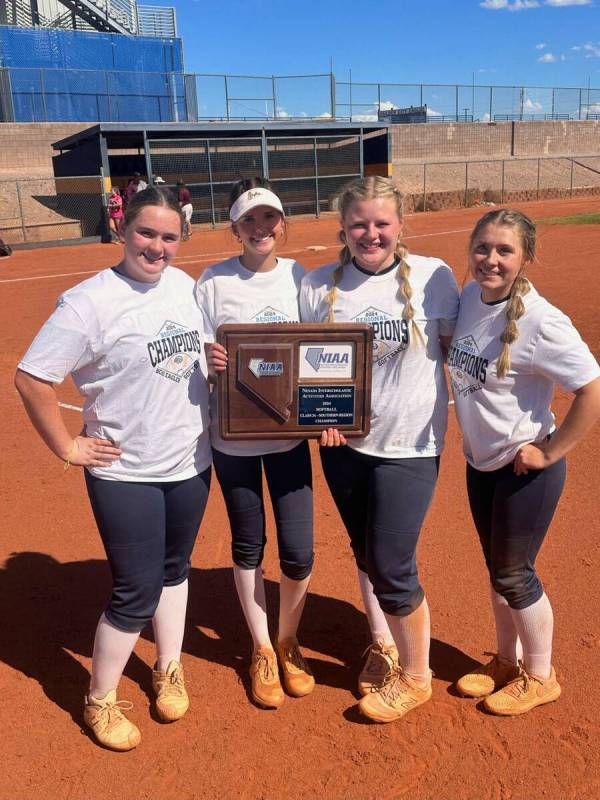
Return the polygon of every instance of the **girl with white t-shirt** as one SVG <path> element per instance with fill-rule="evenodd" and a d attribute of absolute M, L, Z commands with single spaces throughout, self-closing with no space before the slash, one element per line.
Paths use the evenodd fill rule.
<path fill-rule="evenodd" d="M 124 246 L 123 260 L 114 268 L 104 270 L 65 292 L 20 363 L 15 381 L 33 425 L 53 453 L 68 466 L 83 466 L 89 497 L 111 569 L 113 585 L 110 601 L 98 622 L 94 644 L 90 688 L 84 704 L 84 720 L 100 744 L 114 750 L 130 750 L 141 741 L 140 731 L 123 713 L 132 703 L 117 700 L 117 686 L 142 629 L 151 619 L 158 653 L 152 677 L 158 717 L 168 723 L 185 715 L 189 704 L 180 660 L 186 612 L 190 558 L 209 493 L 211 456 L 208 432 L 208 395 L 200 316 L 194 296 L 194 280 L 171 265 L 181 239 L 183 219 L 176 198 L 166 189 L 149 188 L 132 197 L 119 230 Z M 62 419 L 54 386 L 70 374 L 84 398 L 83 432 L 73 439 Z"/>
<path fill-rule="evenodd" d="M 264 708 L 279 708 L 285 699 L 279 678 L 278 659 L 287 693 L 295 697 L 307 696 L 314 688 L 314 678 L 299 649 L 297 631 L 305 603 L 313 562 L 313 520 L 311 463 L 307 440 L 224 441 L 219 434 L 217 392 L 211 394 L 211 439 L 215 469 L 224 496 L 231 527 L 235 585 L 253 641 L 253 653 L 250 668 L 252 698 Z M 286 232 L 282 203 L 261 177 L 239 181 L 231 192 L 230 216 L 233 231 L 242 246 L 242 254 L 210 267 L 202 276 L 196 287 L 196 297 L 203 314 L 209 373 L 215 375 L 227 368 L 227 352 L 215 340 L 217 328 L 224 323 L 295 323 L 299 322 L 298 291 L 305 269 L 294 260 L 276 257 L 276 247 Z M 263 469 L 268 484 L 276 523 L 281 573 L 278 635 L 274 648 L 269 634 L 262 565 L 266 537 L 262 482 Z"/>
<path fill-rule="evenodd" d="M 363 697 L 358 706 L 363 714 L 381 723 L 396 720 L 431 697 L 431 672 L 429 668 L 430 624 L 428 605 L 417 574 L 416 549 L 420 530 L 434 491 L 447 423 L 448 396 L 443 367 L 445 346 L 449 343 L 458 309 L 458 290 L 450 268 L 438 259 L 411 255 L 400 240 L 403 224 L 402 195 L 388 178 L 371 177 L 347 183 L 339 197 L 343 246 L 338 263 L 329 264 L 306 275 L 301 288 L 300 302 L 302 322 L 367 322 L 374 328 L 371 428 L 368 436 L 349 440 L 347 446 L 321 447 L 321 460 L 328 484 L 350 538 L 373 642 L 357 685 Z"/>
<path fill-rule="evenodd" d="M 497 634 L 497 652 L 489 663 L 460 678 L 456 687 L 463 696 L 485 698 L 484 707 L 491 713 L 505 716 L 521 714 L 558 698 L 561 691 L 552 663 L 553 611 L 535 569 L 535 561 L 560 498 L 566 475 L 565 457 L 600 416 L 600 368 L 568 318 L 539 295 L 524 274 L 535 255 L 536 234 L 533 222 L 518 210 L 502 209 L 489 212 L 477 222 L 470 239 L 469 262 L 472 281 L 464 290 L 448 361 L 467 465 L 467 485 L 470 504 L 490 578 L 490 589 Z M 557 430 L 550 407 L 555 383 L 576 395 L 561 427 Z"/>

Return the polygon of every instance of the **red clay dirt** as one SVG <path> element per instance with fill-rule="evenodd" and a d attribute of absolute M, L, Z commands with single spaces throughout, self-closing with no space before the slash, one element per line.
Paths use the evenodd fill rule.
<path fill-rule="evenodd" d="M 324 483 L 314 448 L 316 516 L 316 563 L 300 638 L 318 681 L 313 694 L 301 700 L 287 698 L 280 711 L 262 711 L 249 701 L 247 671 L 251 644 L 235 595 L 230 565 L 228 525 L 216 480 L 194 555 L 184 661 L 193 707 L 179 723 L 164 726 L 150 712 L 152 645 L 149 632 L 141 639 L 122 681 L 120 696 L 135 703 L 131 715 L 144 736 L 137 750 L 121 755 L 98 748 L 82 729 L 82 699 L 87 686 L 94 627 L 107 597 L 110 578 L 78 469 L 65 471 L 33 432 L 11 383 L 14 367 L 61 292 L 84 278 L 84 274 L 113 264 L 120 252 L 109 244 L 19 251 L 0 263 L 0 303 L 3 309 L 0 369 L 5 390 L 1 402 L 4 442 L 0 490 L 4 509 L 0 569 L 0 691 L 3 725 L 1 800 L 110 800 L 127 797 L 149 800 L 322 798 L 328 800 L 591 800 L 600 796 L 600 750 L 598 661 L 600 653 L 598 430 L 569 457 L 569 479 L 553 526 L 539 559 L 539 569 L 556 614 L 555 662 L 564 693 L 559 701 L 519 718 L 495 718 L 482 711 L 480 702 L 458 698 L 451 683 L 495 647 L 486 576 L 466 500 L 463 459 L 453 409 L 437 492 L 425 524 L 419 549 L 420 571 L 432 611 L 434 691 L 432 700 L 399 722 L 384 726 L 368 723 L 357 714 L 356 676 L 368 637 L 351 555 L 342 526 Z M 539 226 L 539 260 L 530 273 L 540 292 L 570 315 L 597 357 L 600 351 L 599 294 L 600 226 Z M 485 208 L 414 215 L 406 219 L 406 241 L 414 252 L 445 258 L 463 281 L 468 232 Z M 334 217 L 294 220 L 284 251 L 310 267 L 335 259 L 337 225 Z M 181 248 L 177 264 L 196 277 L 206 265 L 236 251 L 229 231 L 198 230 Z M 535 219 L 597 209 L 597 199 L 522 204 Z M 271 609 L 275 609 L 278 573 L 271 519 L 265 569 Z M 71 384 L 58 388 L 61 401 L 78 407 L 80 399 Z M 64 409 L 69 426 L 76 432 L 81 418 L 76 411 Z M 564 415 L 569 400 L 559 392 L 555 404 L 558 417 Z M 305 249 L 314 244 L 328 248 L 317 252 Z"/>

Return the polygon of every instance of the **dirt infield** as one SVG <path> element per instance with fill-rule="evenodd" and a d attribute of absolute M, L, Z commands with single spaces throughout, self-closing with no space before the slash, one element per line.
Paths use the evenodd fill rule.
<path fill-rule="evenodd" d="M 598 434 L 596 430 L 569 458 L 569 478 L 558 513 L 539 560 L 540 573 L 556 613 L 555 662 L 564 693 L 560 701 L 513 720 L 488 716 L 477 701 L 457 698 L 451 683 L 495 646 L 483 564 L 467 504 L 460 442 L 452 407 L 440 479 L 419 547 L 420 571 L 432 612 L 433 699 L 398 723 L 384 726 L 368 723 L 356 713 L 356 676 L 368 635 L 350 551 L 313 449 L 316 497 L 316 563 L 300 637 L 318 683 L 313 694 L 301 700 L 287 699 L 280 711 L 262 711 L 250 703 L 247 669 L 251 645 L 235 595 L 230 565 L 228 526 L 216 480 L 194 555 L 184 659 L 193 708 L 175 725 L 162 725 L 150 712 L 152 643 L 146 631 L 127 668 L 119 694 L 135 703 L 131 715 L 144 737 L 137 750 L 121 755 L 97 748 L 82 729 L 82 698 L 87 686 L 93 631 L 109 590 L 108 571 L 89 508 L 80 470 L 64 471 L 31 429 L 12 384 L 13 368 L 61 292 L 94 271 L 113 264 L 119 251 L 109 244 L 17 252 L 0 263 L 0 305 L 3 309 L 0 372 L 4 390 L 0 406 L 4 433 L 0 488 L 4 511 L 0 556 L 0 691 L 3 726 L 0 800 L 105 800 L 135 798 L 151 800 L 320 798 L 330 800 L 590 800 L 599 797 L 600 683 L 596 683 L 600 644 Z M 569 314 L 598 358 L 600 354 L 599 290 L 600 226 L 542 225 L 539 232 L 539 261 L 529 273 L 539 291 Z M 467 234 L 484 209 L 466 209 L 409 216 L 405 238 L 413 252 L 444 257 L 463 281 Z M 337 223 L 331 218 L 293 221 L 285 251 L 310 267 L 335 259 Z M 181 247 L 177 264 L 196 278 L 205 266 L 236 250 L 229 231 L 198 231 Z M 535 219 L 598 209 L 595 198 L 522 204 Z M 278 570 L 271 519 L 265 571 L 272 610 L 276 603 Z M 80 406 L 80 398 L 70 384 L 58 388 L 65 405 Z M 80 413 L 63 409 L 72 433 L 78 432 Z M 554 406 L 560 419 L 569 399 L 559 393 Z M 318 252 L 305 249 L 316 244 L 328 248 Z"/>

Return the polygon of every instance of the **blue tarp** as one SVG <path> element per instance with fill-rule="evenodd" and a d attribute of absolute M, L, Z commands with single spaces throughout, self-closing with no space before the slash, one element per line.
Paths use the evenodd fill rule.
<path fill-rule="evenodd" d="M 0 65 L 8 69 L 15 121 L 79 121 L 83 122 L 106 121 L 124 122 L 185 120 L 187 116 L 181 40 L 73 31 L 30 29 L 0 26 Z"/>

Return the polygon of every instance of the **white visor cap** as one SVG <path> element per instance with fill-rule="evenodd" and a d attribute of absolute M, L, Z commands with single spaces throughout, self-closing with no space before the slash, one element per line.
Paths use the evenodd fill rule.
<path fill-rule="evenodd" d="M 269 190 L 264 188 L 258 187 L 249 190 L 243 193 L 235 202 L 231 208 L 229 214 L 231 221 L 235 223 L 248 213 L 252 209 L 261 205 L 265 205 L 278 211 L 285 216 L 282 204 L 278 196 Z"/>

